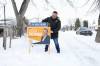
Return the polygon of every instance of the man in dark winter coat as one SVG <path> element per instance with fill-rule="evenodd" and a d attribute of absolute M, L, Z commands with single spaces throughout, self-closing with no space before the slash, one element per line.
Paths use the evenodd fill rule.
<path fill-rule="evenodd" d="M 43 22 L 47 22 L 51 28 L 52 33 L 51 34 L 51 39 L 53 39 L 53 41 L 54 41 L 57 52 L 58 53 L 60 53 L 60 49 L 58 39 L 59 31 L 61 27 L 61 22 L 57 15 L 58 15 L 57 11 L 53 11 L 52 16 L 47 18 L 42 21 Z M 46 53 L 48 50 L 48 46 L 50 45 L 46 45 L 45 50 Z"/>

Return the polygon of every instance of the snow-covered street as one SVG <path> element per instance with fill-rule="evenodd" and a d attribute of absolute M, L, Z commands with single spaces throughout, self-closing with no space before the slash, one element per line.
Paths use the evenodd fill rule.
<path fill-rule="evenodd" d="M 25 36 L 22 36 L 24 37 L 18 39 L 14 39 L 12 42 L 12 48 L 8 48 L 9 46 L 8 44 L 7 49 L 5 52 L 2 47 L 2 42 L 0 42 L 0 66 L 100 66 L 100 45 L 99 43 L 95 43 L 95 37 L 96 33 L 94 32 L 93 36 L 87 36 L 75 35 L 77 34 L 73 31 L 67 31 L 65 32 L 60 32 L 60 36 L 59 40 L 61 49 L 61 53 L 59 54 L 56 53 L 56 50 L 54 44 L 51 39 L 50 51 L 50 55 L 47 51 L 45 54 L 44 49 L 45 46 L 43 45 L 36 45 L 31 49 L 31 53 L 29 53 L 29 45 Z M 2 41 L 2 37 L 0 40 L 1 41 Z M 8 39 L 8 43 L 9 45 L 9 41 Z"/>

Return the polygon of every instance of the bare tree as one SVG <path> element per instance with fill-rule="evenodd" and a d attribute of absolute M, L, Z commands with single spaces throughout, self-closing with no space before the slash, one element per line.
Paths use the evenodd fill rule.
<path fill-rule="evenodd" d="M 99 13 L 98 24 L 98 28 L 95 40 L 97 43 L 100 43 L 100 15 Z"/>
<path fill-rule="evenodd" d="M 52 5 L 51 4 L 49 0 L 45 0 L 46 4 L 51 7 L 51 8 L 55 10 L 56 8 Z"/>
<path fill-rule="evenodd" d="M 75 7 L 73 3 L 74 2 L 70 0 L 66 0 L 67 4 L 68 2 L 70 6 L 74 8 Z"/>
<path fill-rule="evenodd" d="M 99 13 L 98 22 L 98 28 L 95 40 L 97 43 L 100 43 L 100 15 Z M 91 7 L 91 9 L 94 4 L 96 6 L 92 9 L 94 10 L 99 10 L 100 12 L 100 0 L 94 0 L 94 1 Z"/>
<path fill-rule="evenodd" d="M 32 5 L 36 8 L 37 8 L 37 6 L 35 2 L 33 1 L 35 0 L 31 0 Z"/>
<path fill-rule="evenodd" d="M 26 11 L 28 7 L 28 5 L 30 1 L 31 0 L 23 0 L 23 2 L 19 11 L 20 12 L 18 12 L 15 0 L 11 0 L 15 14 L 17 22 L 17 32 L 18 30 L 17 35 L 20 36 L 21 36 L 22 32 L 23 24 L 23 19 Z"/>
<path fill-rule="evenodd" d="M 98 28 L 95 40 L 97 43 L 100 43 L 100 15 L 99 13 L 98 24 Z M 100 0 L 95 0 L 96 2 L 97 9 L 100 11 Z"/>

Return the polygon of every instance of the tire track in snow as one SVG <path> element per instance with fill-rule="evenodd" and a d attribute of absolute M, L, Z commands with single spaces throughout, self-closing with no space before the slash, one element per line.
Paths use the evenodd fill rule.
<path fill-rule="evenodd" d="M 82 47 L 83 46 L 88 48 L 88 50 L 92 51 L 94 50 L 90 47 L 86 45 L 81 44 L 81 43 L 83 42 L 80 42 L 74 38 L 72 37 L 70 37 L 70 40 L 72 40 L 72 42 L 66 41 L 66 39 L 69 40 L 69 38 L 64 39 L 64 42 L 69 44 L 67 44 L 67 45 L 73 53 L 79 60 L 80 62 L 81 60 L 81 65 L 84 66 L 96 66 L 94 65 L 98 66 L 97 61 L 96 63 L 94 59 L 90 57 L 93 61 L 95 64 L 87 63 L 85 58 L 84 60 L 84 56 L 80 55 L 80 53 L 73 49 L 73 44 L 72 43 L 73 41 L 79 45 L 80 45 L 80 43 Z"/>
<path fill-rule="evenodd" d="M 83 56 L 84 57 L 89 61 L 91 61 L 92 64 L 95 63 L 94 66 L 95 66 L 96 63 L 96 66 L 99 66 L 100 66 L 99 62 L 100 61 L 95 60 L 98 59 L 100 54 L 98 55 L 98 54 L 100 51 L 100 50 L 99 50 L 95 47 L 94 47 L 88 43 L 84 41 L 79 39 L 77 36 L 77 39 L 75 35 L 74 38 L 78 43 L 80 43 L 82 45 L 86 46 L 88 49 L 89 50 L 92 52 L 92 55 L 87 56 L 89 55 L 85 56 L 87 55 Z M 95 56 L 94 57 L 92 56 L 94 53 Z M 98 57 L 97 59 L 96 56 L 98 56 Z M 98 52 L 97 53 L 97 51 L 98 51 Z M 99 65 L 98 65 L 98 64 L 99 64 Z"/>
<path fill-rule="evenodd" d="M 81 44 L 85 45 L 90 48 L 92 49 L 90 50 L 96 51 L 94 50 L 99 51 L 100 51 L 100 50 L 96 49 L 96 46 L 95 48 L 96 44 L 95 46 L 93 46 L 90 44 L 84 41 L 79 39 L 78 37 L 74 36 L 74 39 L 80 43 Z"/>

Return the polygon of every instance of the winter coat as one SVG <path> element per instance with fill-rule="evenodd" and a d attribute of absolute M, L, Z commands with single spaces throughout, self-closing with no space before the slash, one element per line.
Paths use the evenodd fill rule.
<path fill-rule="evenodd" d="M 61 27 L 61 22 L 59 18 L 57 17 L 56 19 L 52 19 L 52 17 L 49 17 L 41 21 L 43 22 L 47 22 L 51 28 L 51 31 L 53 31 L 53 33 L 51 33 L 51 39 L 58 38 L 59 31 Z"/>

